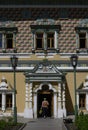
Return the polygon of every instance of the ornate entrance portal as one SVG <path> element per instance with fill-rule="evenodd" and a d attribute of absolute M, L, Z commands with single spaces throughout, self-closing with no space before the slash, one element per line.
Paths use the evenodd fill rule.
<path fill-rule="evenodd" d="M 25 72 L 26 86 L 25 102 L 24 117 L 29 118 L 35 118 L 42 117 L 39 114 L 39 110 L 41 106 L 41 103 L 44 97 L 46 97 L 49 102 L 49 111 L 48 115 L 49 117 L 60 118 L 64 116 L 64 117 L 66 116 L 65 99 L 65 73 L 62 73 L 64 72 L 58 70 L 57 66 L 50 62 L 50 61 L 45 60 L 41 62 L 40 62 L 37 64 L 35 64 L 32 70 Z"/>

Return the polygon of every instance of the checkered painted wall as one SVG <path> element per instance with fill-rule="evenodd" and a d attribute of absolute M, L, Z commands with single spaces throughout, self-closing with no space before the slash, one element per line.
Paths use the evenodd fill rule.
<path fill-rule="evenodd" d="M 57 8 L 42 8 L 44 9 L 38 8 L 30 8 L 32 9 L 26 8 L 28 9 L 21 8 L 17 9 L 19 8 L 1 8 L 0 11 L 0 20 L 1 22 L 5 20 L 8 21 L 13 21 L 18 29 L 18 34 L 17 32 L 16 40 L 17 52 L 20 53 L 27 53 L 31 52 L 32 46 L 32 34 L 31 30 L 30 25 L 31 24 L 38 19 L 43 18 L 49 19 L 53 19 L 57 22 L 55 23 L 59 22 L 61 26 L 61 31 L 59 33 L 59 42 L 58 42 L 61 54 L 62 53 L 68 53 L 75 52 L 76 50 L 76 36 L 75 27 L 78 25 L 79 21 L 85 18 L 87 19 L 88 17 L 88 9 L 78 8 L 61 9 Z M 11 51 L 10 49 L 9 52 Z"/>

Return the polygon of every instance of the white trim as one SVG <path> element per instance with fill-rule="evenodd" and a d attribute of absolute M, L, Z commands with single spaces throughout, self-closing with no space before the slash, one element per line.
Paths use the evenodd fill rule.
<path fill-rule="evenodd" d="M 48 85 L 49 87 L 49 89 L 54 90 L 52 91 L 57 92 L 55 88 L 49 83 L 48 82 L 46 83 L 41 83 L 37 89 L 36 88 L 34 92 L 38 92 L 38 90 L 41 90 L 43 85 Z"/>
<path fill-rule="evenodd" d="M 27 70 L 31 70 L 35 67 L 17 67 L 16 70 L 19 71 L 24 70 L 22 71 Z M 57 67 L 58 70 L 66 70 L 73 71 L 73 67 Z M 11 67 L 0 67 L 0 70 L 3 71 L 13 71 L 13 68 Z M 88 67 L 82 66 L 84 67 L 77 67 L 76 70 L 81 71 L 81 70 L 86 71 L 88 70 Z"/>
<path fill-rule="evenodd" d="M 30 53 L 0 53 L 0 58 L 3 58 L 1 59 L 6 58 L 11 58 L 9 57 L 15 54 L 18 58 L 25 58 L 23 59 L 27 58 L 25 59 L 30 58 L 31 58 L 32 54 L 33 56 L 32 52 Z M 79 57 L 80 58 L 88 58 L 88 53 L 87 52 L 85 53 L 78 53 L 80 54 L 76 53 L 59 53 L 60 57 L 63 58 L 71 58 L 69 57 L 73 54 L 77 54 Z M 40 58 L 43 58 L 44 54 L 45 53 L 36 53 L 33 55 L 40 56 Z M 52 53 L 48 53 L 48 56 L 52 58 L 53 56 L 57 54 L 58 53 L 56 53 L 50 52 Z M 42 56 L 41 57 L 41 55 L 42 55 Z"/>

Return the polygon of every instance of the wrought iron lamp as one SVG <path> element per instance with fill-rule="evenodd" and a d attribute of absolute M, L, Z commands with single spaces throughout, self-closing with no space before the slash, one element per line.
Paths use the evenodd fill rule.
<path fill-rule="evenodd" d="M 10 59 L 11 59 L 11 63 L 13 68 L 14 76 L 14 123 L 17 123 L 17 113 L 16 100 L 16 72 L 15 74 L 16 70 L 18 59 L 14 54 Z"/>
<path fill-rule="evenodd" d="M 78 113 L 77 106 L 77 102 L 76 89 L 76 69 L 78 61 L 78 56 L 75 54 L 73 54 L 70 58 L 72 66 L 73 66 L 74 70 L 74 90 L 75 102 L 75 108 L 74 106 L 75 112 L 75 120 L 76 118 Z"/>

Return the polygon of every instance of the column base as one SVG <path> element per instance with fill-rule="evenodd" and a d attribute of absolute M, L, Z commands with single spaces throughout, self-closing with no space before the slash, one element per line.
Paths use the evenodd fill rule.
<path fill-rule="evenodd" d="M 65 118 L 67 114 L 66 113 L 66 109 L 63 109 L 63 115 Z"/>
<path fill-rule="evenodd" d="M 24 111 L 24 118 L 33 118 L 33 111 L 31 107 L 31 109 L 29 108 L 25 108 Z"/>
<path fill-rule="evenodd" d="M 63 118 L 63 109 L 58 109 L 58 118 Z"/>

